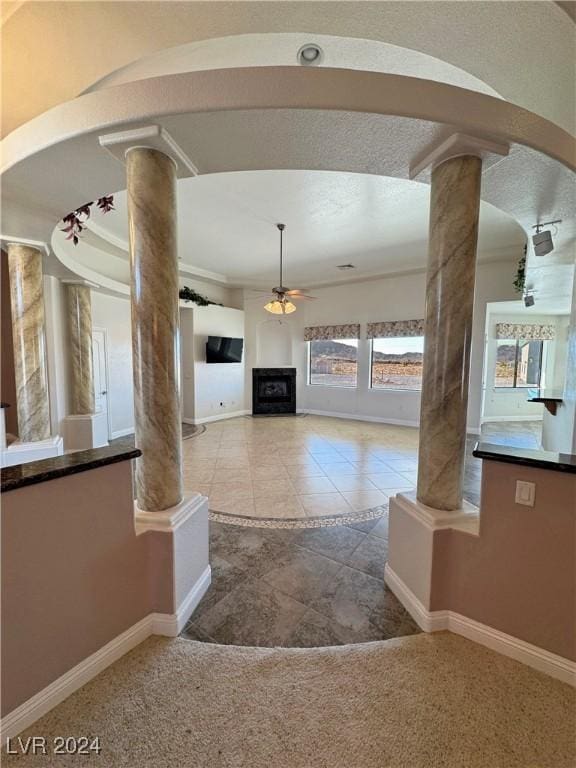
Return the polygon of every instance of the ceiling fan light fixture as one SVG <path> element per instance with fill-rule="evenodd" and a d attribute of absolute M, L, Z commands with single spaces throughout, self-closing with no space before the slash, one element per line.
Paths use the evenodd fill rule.
<path fill-rule="evenodd" d="M 273 314 L 288 314 L 292 313 L 297 310 L 294 304 L 287 300 L 282 301 L 278 300 L 272 300 L 265 305 L 264 309 Z"/>

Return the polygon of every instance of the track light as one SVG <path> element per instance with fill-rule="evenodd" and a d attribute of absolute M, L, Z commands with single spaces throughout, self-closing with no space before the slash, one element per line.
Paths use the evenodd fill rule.
<path fill-rule="evenodd" d="M 532 237 L 535 256 L 544 256 L 553 251 L 554 249 L 554 245 L 551 232 L 548 230 L 544 230 L 544 227 L 560 223 L 563 220 L 555 220 L 535 225 L 532 227 L 537 231 Z"/>

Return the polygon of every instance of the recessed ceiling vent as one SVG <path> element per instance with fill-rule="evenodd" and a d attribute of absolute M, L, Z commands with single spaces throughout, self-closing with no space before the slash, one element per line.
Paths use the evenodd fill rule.
<path fill-rule="evenodd" d="M 349 263 L 349 264 L 338 265 L 336 268 L 339 270 L 344 271 L 352 270 L 356 268 L 355 265 Z"/>

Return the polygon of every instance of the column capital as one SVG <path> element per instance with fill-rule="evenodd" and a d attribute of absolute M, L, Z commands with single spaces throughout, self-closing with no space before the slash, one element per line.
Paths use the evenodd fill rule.
<path fill-rule="evenodd" d="M 0 234 L 0 243 L 2 250 L 7 250 L 12 245 L 29 247 L 39 251 L 43 255 L 48 256 L 50 253 L 50 249 L 48 244 L 42 241 L 30 240 L 8 235 Z"/>
<path fill-rule="evenodd" d="M 199 172 L 192 160 L 167 131 L 162 126 L 154 125 L 142 127 L 103 135 L 99 137 L 100 146 L 109 152 L 114 157 L 124 163 L 126 162 L 126 156 L 129 151 L 137 148 L 152 149 L 162 153 L 171 159 L 175 165 L 177 178 L 183 178 L 197 176 Z"/>
<path fill-rule="evenodd" d="M 428 146 L 414 158 L 410 165 L 409 172 L 409 179 L 415 179 L 420 176 L 420 181 L 428 180 L 433 169 L 442 163 L 450 159 L 461 156 L 473 156 L 480 157 L 483 161 L 483 170 L 495 164 L 509 153 L 509 145 L 489 139 L 467 135 L 456 132 L 448 136 L 437 140 Z"/>

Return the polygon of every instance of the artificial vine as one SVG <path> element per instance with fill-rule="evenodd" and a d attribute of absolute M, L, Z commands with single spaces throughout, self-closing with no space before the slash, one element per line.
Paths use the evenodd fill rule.
<path fill-rule="evenodd" d="M 114 209 L 114 200 L 113 195 L 107 195 L 97 199 L 97 201 L 90 202 L 85 204 L 63 217 L 62 221 L 66 226 L 61 231 L 67 234 L 66 240 L 72 240 L 74 246 L 78 244 L 81 234 L 85 227 L 85 223 L 90 216 L 91 208 L 95 203 L 103 213 L 107 213 Z"/>
<path fill-rule="evenodd" d="M 221 306 L 223 305 L 218 303 L 210 300 L 199 294 L 191 288 L 185 286 L 179 290 L 179 298 L 187 302 L 192 302 L 200 306 L 205 306 L 214 305 Z"/>
<path fill-rule="evenodd" d="M 514 287 L 517 293 L 523 293 L 525 288 L 526 275 L 525 273 L 526 267 L 526 263 L 527 247 L 525 244 L 524 249 L 524 253 L 519 261 L 515 278 L 513 282 Z"/>

